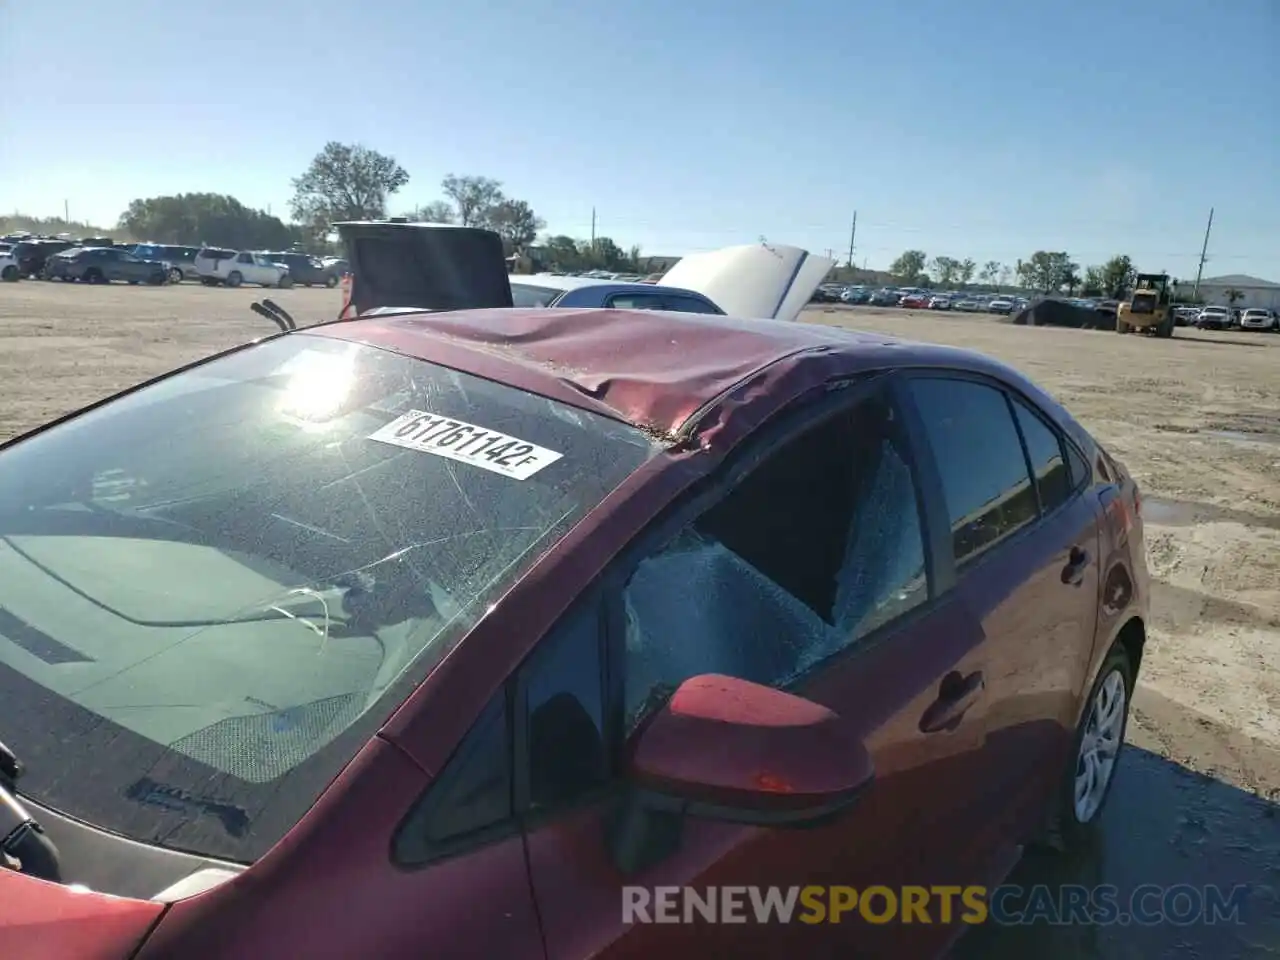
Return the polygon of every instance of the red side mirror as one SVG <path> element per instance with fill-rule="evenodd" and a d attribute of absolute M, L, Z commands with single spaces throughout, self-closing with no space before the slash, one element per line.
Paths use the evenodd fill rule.
<path fill-rule="evenodd" d="M 826 707 L 782 691 L 727 676 L 705 675 L 688 679 L 635 737 L 629 775 L 634 787 L 667 800 L 688 815 L 770 826 L 804 823 L 836 813 L 852 802 L 874 777 L 871 755 L 845 721 Z"/>

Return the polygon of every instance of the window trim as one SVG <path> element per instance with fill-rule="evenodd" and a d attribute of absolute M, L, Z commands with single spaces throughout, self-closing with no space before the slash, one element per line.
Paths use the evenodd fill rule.
<path fill-rule="evenodd" d="M 438 774 L 419 795 L 397 824 L 391 838 L 390 858 L 393 866 L 404 871 L 417 871 L 518 835 L 522 832 L 519 819 L 514 813 L 515 787 L 515 739 L 513 727 L 513 685 L 508 677 L 483 706 L 464 735 L 459 740 Z M 447 802 L 448 789 L 465 768 L 465 762 L 478 748 L 472 738 L 490 718 L 490 713 L 500 705 L 506 725 L 508 781 L 510 792 L 511 814 L 491 824 L 433 842 L 420 835 Z"/>
<path fill-rule="evenodd" d="M 936 481 L 935 496 L 941 501 L 943 517 L 946 521 L 947 539 L 951 537 L 949 516 L 946 506 L 941 477 L 916 404 L 908 386 L 912 379 L 950 379 L 970 382 L 993 388 L 1003 393 L 1028 466 L 1028 475 L 1036 492 L 1037 518 L 1005 535 L 959 561 L 955 560 L 949 541 L 944 555 L 952 558 L 952 564 L 957 578 L 994 552 L 995 548 L 1010 543 L 1032 531 L 1038 531 L 1045 519 L 1073 502 L 1092 486 L 1087 476 L 1081 484 L 1073 485 L 1071 495 L 1059 507 L 1047 514 L 1041 508 L 1038 488 L 1034 481 L 1034 472 L 1030 470 L 1025 442 L 1015 411 L 1011 405 L 1013 400 L 1020 401 L 1042 420 L 1047 427 L 1057 434 L 1070 475 L 1068 449 L 1074 449 L 1083 463 L 1089 467 L 1090 458 L 1064 428 L 1035 401 L 1015 385 L 996 376 L 980 371 L 949 367 L 916 366 L 900 368 L 898 373 L 904 384 L 904 402 L 909 404 L 919 422 L 919 440 L 924 450 L 917 454 L 918 461 L 932 464 L 932 478 Z"/>
<path fill-rule="evenodd" d="M 1022 443 L 1024 454 L 1035 491 L 1038 508 L 1038 522 L 1051 518 L 1072 504 L 1087 488 L 1088 484 L 1075 481 L 1069 451 L 1073 446 L 1066 437 L 1064 432 L 1053 424 L 1038 407 L 1017 393 L 1006 391 L 1006 398 Z M 1047 510 L 1044 506 L 1031 457 L 1029 447 L 1016 407 L 1019 403 L 1047 429 L 1058 441 L 1059 453 L 1070 485 L 1067 497 L 1062 502 Z M 1082 453 L 1079 460 L 1088 466 L 1088 460 Z"/>
<path fill-rule="evenodd" d="M 1025 446 L 1015 413 L 1009 403 L 1010 395 L 1016 396 L 1038 409 L 1023 393 L 1005 381 L 985 373 L 959 368 L 925 366 L 904 369 L 902 375 L 909 385 L 909 381 L 947 379 L 967 382 L 993 389 L 1002 394 L 1006 409 L 1023 453 L 1024 468 L 1027 472 L 1028 481 L 1036 492 L 1037 516 L 1032 520 L 1011 531 L 961 559 L 955 559 L 952 543 L 948 543 L 946 553 L 951 557 L 957 580 L 994 553 L 997 547 L 1002 547 L 1038 529 L 1044 517 L 1039 508 L 1039 495 L 1032 474 L 1027 466 L 1028 460 Z M 948 542 L 953 536 L 941 477 L 921 416 L 920 425 L 922 432 L 920 438 L 934 466 L 937 483 L 936 495 L 940 498 L 945 516 Z M 914 404 L 914 397 L 907 388 L 906 392 L 920 417 L 918 406 Z"/>
<path fill-rule="evenodd" d="M 514 670 L 508 682 L 511 688 L 511 750 L 513 797 L 513 819 L 525 830 L 531 829 L 566 810 L 592 803 L 615 790 L 621 750 L 623 702 L 615 693 L 620 687 L 617 665 L 612 656 L 615 617 L 608 600 L 603 575 L 572 600 Z M 594 607 L 597 620 L 600 669 L 599 677 L 605 747 L 609 765 L 609 775 L 605 782 L 583 793 L 569 803 L 535 809 L 531 802 L 529 751 L 528 697 L 531 678 L 541 651 L 556 641 L 565 625 L 583 611 L 583 607 Z"/>
<path fill-rule="evenodd" d="M 659 296 L 664 304 L 664 309 L 676 312 L 693 312 L 703 315 L 712 315 L 725 316 L 724 312 L 706 296 L 692 292 L 683 292 L 667 291 Z M 695 311 L 684 310 L 677 301 L 685 301 L 699 303 L 710 308 L 709 310 Z"/>

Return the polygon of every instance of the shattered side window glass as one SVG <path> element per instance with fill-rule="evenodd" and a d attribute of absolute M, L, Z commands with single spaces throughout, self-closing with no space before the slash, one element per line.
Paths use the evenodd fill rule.
<path fill-rule="evenodd" d="M 794 677 L 804 662 L 817 662 L 840 648 L 839 634 L 804 604 L 723 545 L 689 529 L 666 549 L 642 562 L 626 589 L 626 710 L 629 730 L 671 695 L 681 682 L 699 674 L 718 673 L 772 686 L 782 686 Z"/>
<path fill-rule="evenodd" d="M 789 440 L 672 542 L 640 564 L 624 592 L 627 623 L 626 709 L 632 726 L 661 704 L 683 681 L 700 674 L 717 673 L 782 688 L 842 650 L 927 600 L 928 586 L 915 486 L 891 404 L 878 393 L 847 412 Z"/>

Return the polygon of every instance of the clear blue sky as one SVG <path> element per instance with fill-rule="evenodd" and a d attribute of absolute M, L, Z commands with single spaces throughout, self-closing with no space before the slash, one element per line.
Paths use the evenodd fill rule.
<path fill-rule="evenodd" d="M 1080 0 L 1071 4 L 1006 0 L 649 0 L 645 2 L 397 0 L 181 3 L 170 0 L 0 0 L 0 54 L 8 92 L 0 109 L 0 210 L 58 216 L 67 200 L 73 218 L 110 225 L 133 198 L 188 191 L 217 191 L 286 215 L 290 183 L 327 139 L 358 142 L 395 156 L 413 179 L 392 201 L 393 214 L 437 198 L 439 181 L 448 172 L 494 176 L 546 218 L 549 231 L 587 236 L 595 206 L 598 232 L 651 253 L 680 254 L 758 238 L 847 253 L 850 216 L 858 209 L 857 261 L 883 267 L 904 249 L 1011 262 L 1038 249 L 1065 249 L 1084 265 L 1127 251 L 1142 267 L 1192 275 L 1209 207 L 1217 210 L 1206 276 L 1245 272 L 1280 281 L 1280 8 L 1279 0 Z"/>

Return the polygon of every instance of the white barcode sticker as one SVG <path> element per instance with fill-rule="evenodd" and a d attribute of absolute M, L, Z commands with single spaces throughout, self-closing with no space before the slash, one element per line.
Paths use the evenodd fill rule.
<path fill-rule="evenodd" d="M 446 458 L 518 480 L 525 480 L 562 457 L 560 453 L 490 429 L 426 411 L 410 410 L 370 435 L 368 439 Z"/>

